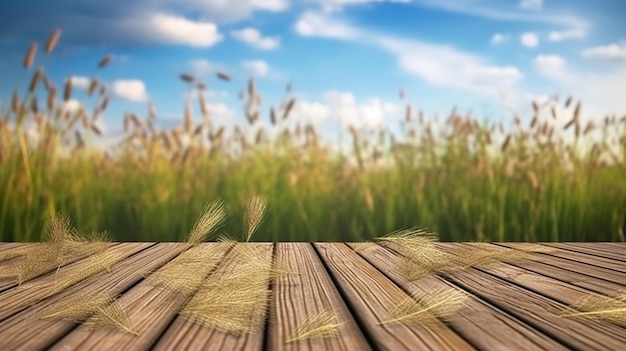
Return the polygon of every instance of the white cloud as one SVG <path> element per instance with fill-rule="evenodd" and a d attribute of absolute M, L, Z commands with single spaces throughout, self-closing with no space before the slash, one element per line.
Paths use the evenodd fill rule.
<path fill-rule="evenodd" d="M 73 99 L 67 100 L 69 101 L 64 102 L 62 108 L 63 112 L 75 113 L 76 112 L 83 106 L 81 102 L 77 100 Z"/>
<path fill-rule="evenodd" d="M 269 73 L 270 69 L 268 63 L 262 60 L 246 60 L 248 61 L 243 61 L 241 64 L 244 68 L 254 75 L 261 76 L 265 76 Z"/>
<path fill-rule="evenodd" d="M 147 95 L 145 85 L 143 81 L 134 79 L 132 80 L 118 80 L 113 83 L 112 88 L 115 95 L 122 98 L 131 101 L 138 102 L 147 101 Z"/>
<path fill-rule="evenodd" d="M 176 8 L 182 11 L 199 12 L 205 19 L 219 23 L 231 23 L 243 20 L 251 17 L 256 12 L 264 12 L 277 13 L 285 11 L 289 8 L 290 0 L 239 0 L 235 1 L 217 0 L 159 0 L 158 3 L 164 8 Z"/>
<path fill-rule="evenodd" d="M 349 92 L 334 90 L 328 90 L 323 95 L 321 101 L 299 100 L 294 111 L 298 118 L 315 124 L 339 122 L 345 126 L 354 126 L 359 128 L 363 127 L 372 129 L 384 125 L 392 124 L 403 116 L 403 107 L 395 103 L 388 102 L 376 97 L 372 97 L 359 102 L 353 93 Z"/>
<path fill-rule="evenodd" d="M 554 42 L 558 42 L 571 39 L 581 39 L 586 37 L 587 31 L 581 28 L 573 28 L 568 30 L 558 31 L 551 31 L 548 36 L 548 40 Z"/>
<path fill-rule="evenodd" d="M 336 12 L 340 11 L 345 7 L 355 5 L 361 5 L 371 3 L 380 3 L 384 2 L 397 3 L 410 3 L 412 0 L 309 0 L 309 2 L 313 2 L 319 4 L 324 12 Z"/>
<path fill-rule="evenodd" d="M 564 71 L 567 61 L 559 55 L 555 55 L 551 54 L 547 55 L 542 54 L 537 56 L 536 56 L 533 62 L 534 67 L 542 74 L 547 77 L 554 79 L 560 79 L 564 76 Z"/>
<path fill-rule="evenodd" d="M 178 44 L 183 44 L 195 47 L 210 47 L 222 40 L 222 36 L 218 31 L 217 25 L 211 22 L 193 21 L 180 16 L 159 13 L 150 17 L 147 23 L 149 27 L 145 29 L 145 34 L 155 41 L 163 43 Z"/>
<path fill-rule="evenodd" d="M 528 9 L 537 10 L 542 8 L 543 6 L 543 0 L 521 0 L 518 6 L 523 9 Z"/>
<path fill-rule="evenodd" d="M 90 80 L 88 77 L 82 76 L 70 76 L 70 81 L 73 87 L 83 88 L 84 89 L 88 88 L 89 84 L 90 84 Z"/>
<path fill-rule="evenodd" d="M 294 29 L 300 36 L 321 37 L 349 40 L 356 39 L 359 34 L 357 30 L 349 25 L 340 21 L 319 13 L 307 11 L 299 18 L 294 27 Z"/>
<path fill-rule="evenodd" d="M 539 39 L 536 33 L 530 32 L 524 32 L 520 37 L 520 42 L 521 42 L 523 46 L 530 48 L 534 48 L 538 46 L 539 44 Z"/>
<path fill-rule="evenodd" d="M 572 93 L 573 97 L 582 101 L 582 107 L 581 116 L 585 119 L 599 119 L 611 114 L 622 115 L 626 113 L 626 101 L 623 97 L 623 93 L 626 89 L 626 67 L 622 66 L 607 72 L 599 73 L 592 72 L 570 66 L 565 59 L 557 55 L 538 55 L 533 62 L 536 69 L 546 77 L 555 85 L 554 90 L 560 94 Z"/>
<path fill-rule="evenodd" d="M 188 62 L 192 75 L 198 78 L 206 78 L 209 74 L 225 69 L 220 65 L 210 61 L 206 59 L 193 59 Z"/>
<path fill-rule="evenodd" d="M 596 59 L 608 60 L 613 59 L 619 59 L 626 60 L 626 42 L 621 42 L 604 46 L 600 46 L 587 49 L 583 51 L 583 56 L 587 58 Z"/>
<path fill-rule="evenodd" d="M 510 87 L 521 79 L 522 75 L 517 67 L 493 65 L 481 57 L 460 51 L 451 47 L 412 40 L 401 39 L 364 31 L 326 15 L 316 14 L 315 26 L 308 27 L 307 36 L 329 37 L 337 39 L 349 40 L 368 45 L 372 45 L 393 54 L 397 59 L 400 66 L 408 72 L 432 84 L 443 87 L 450 87 L 472 92 L 491 95 L 496 93 L 497 89 Z M 332 27 L 342 28 L 341 33 L 328 31 Z"/>
<path fill-rule="evenodd" d="M 236 30 L 231 32 L 231 34 L 234 38 L 238 40 L 246 43 L 260 49 L 269 50 L 277 49 L 280 44 L 280 37 L 276 36 L 271 37 L 267 36 L 264 37 L 258 30 L 254 28 L 249 27 L 241 30 Z"/>
<path fill-rule="evenodd" d="M 500 44 L 505 42 L 509 39 L 508 35 L 503 34 L 499 33 L 495 33 L 492 37 L 490 41 L 493 44 Z"/>
<path fill-rule="evenodd" d="M 482 0 L 463 1 L 457 0 L 413 0 L 418 4 L 422 6 L 444 10 L 449 12 L 475 16 L 495 21 L 510 22 L 518 22 L 559 26 L 564 28 L 554 31 L 551 35 L 555 41 L 569 39 L 585 37 L 590 26 L 587 20 L 564 12 L 541 10 L 543 11 L 521 11 L 510 7 L 510 2 L 506 1 Z"/>
<path fill-rule="evenodd" d="M 450 87 L 482 94 L 492 95 L 500 88 L 508 88 L 514 85 L 523 77 L 517 66 L 500 66 L 491 64 L 481 57 L 459 51 L 451 47 L 442 46 L 433 44 L 407 40 L 400 40 L 384 37 L 376 38 L 379 45 L 396 55 L 400 66 L 410 73 L 434 85 L 445 87 Z"/>
<path fill-rule="evenodd" d="M 219 102 L 207 102 L 206 104 L 207 110 L 210 116 L 214 119 L 222 122 L 231 121 L 234 119 L 235 115 L 234 111 L 228 107 L 225 103 Z"/>

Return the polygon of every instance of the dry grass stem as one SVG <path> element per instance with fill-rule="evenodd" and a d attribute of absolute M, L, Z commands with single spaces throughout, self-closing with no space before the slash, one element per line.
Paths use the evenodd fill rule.
<path fill-rule="evenodd" d="M 110 63 L 113 59 L 113 57 L 112 55 L 108 55 L 102 59 L 98 64 L 98 68 L 102 69 L 103 68 L 110 64 Z"/>
<path fill-rule="evenodd" d="M 61 29 L 57 29 L 53 31 L 53 32 L 46 43 L 45 48 L 45 52 L 49 54 L 53 51 L 57 44 L 62 32 Z"/>
<path fill-rule="evenodd" d="M 157 284 L 162 284 L 168 288 L 181 293 L 185 296 L 189 296 L 195 292 L 202 283 L 207 275 L 219 262 L 219 253 L 227 250 L 231 244 L 227 244 L 212 246 L 200 246 L 194 247 L 184 252 L 161 268 L 147 277 L 147 281 Z"/>
<path fill-rule="evenodd" d="M 590 296 L 570 306 L 566 309 L 566 313 L 560 315 L 564 317 L 584 316 L 588 318 L 606 320 L 626 327 L 626 292 L 620 292 L 610 296 L 598 295 Z"/>
<path fill-rule="evenodd" d="M 110 272 L 110 268 L 115 264 L 122 260 L 123 255 L 109 252 L 104 252 L 91 256 L 83 261 L 81 264 L 66 272 L 58 274 L 56 279 L 49 291 L 45 292 L 45 296 L 52 296 L 92 276 L 105 271 Z"/>
<path fill-rule="evenodd" d="M 379 245 L 373 242 L 359 242 L 354 244 L 354 251 L 358 253 L 365 253 L 373 251 L 380 247 Z"/>
<path fill-rule="evenodd" d="M 41 319 L 52 318 L 58 318 L 72 321 L 78 323 L 83 322 L 84 325 L 94 327 L 111 327 L 125 331 L 135 335 L 139 335 L 131 328 L 129 318 L 115 297 L 104 291 L 82 294 L 53 305 L 44 311 L 45 315 Z"/>
<path fill-rule="evenodd" d="M 206 240 L 209 234 L 213 232 L 217 227 L 225 221 L 227 217 L 227 212 L 223 202 L 219 201 L 215 201 L 204 208 L 200 216 L 196 221 L 187 239 L 187 243 L 194 245 Z"/>
<path fill-rule="evenodd" d="M 401 322 L 421 326 L 430 327 L 437 323 L 439 319 L 450 315 L 454 313 L 466 303 L 468 296 L 465 292 L 451 288 L 443 288 L 429 293 L 416 300 L 414 298 L 408 297 L 390 311 L 388 318 L 382 321 L 381 324 L 385 324 Z"/>
<path fill-rule="evenodd" d="M 246 211 L 245 218 L 246 230 L 246 234 L 245 241 L 248 242 L 256 231 L 263 220 L 266 212 L 266 203 L 265 198 L 259 195 L 255 195 L 249 200 Z"/>
<path fill-rule="evenodd" d="M 23 61 L 23 67 L 25 68 L 29 68 L 34 62 L 38 46 L 37 42 L 33 42 L 28 49 Z"/>
<path fill-rule="evenodd" d="M 287 343 L 304 340 L 326 338 L 338 335 L 339 327 L 345 323 L 339 323 L 335 314 L 331 311 L 324 311 L 317 314 L 307 317 L 296 330 L 294 334 L 286 341 Z"/>
<path fill-rule="evenodd" d="M 230 81 L 231 79 L 231 77 L 227 74 L 223 72 L 217 72 L 217 74 L 216 74 L 219 79 L 226 81 Z"/>

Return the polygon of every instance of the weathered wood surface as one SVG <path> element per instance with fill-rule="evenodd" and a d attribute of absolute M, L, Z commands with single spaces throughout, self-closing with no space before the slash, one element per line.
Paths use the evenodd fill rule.
<path fill-rule="evenodd" d="M 245 243 L 259 250 L 258 255 L 275 259 L 282 268 L 296 273 L 280 275 L 266 281 L 270 290 L 267 320 L 251 333 L 229 333 L 187 319 L 178 313 L 189 298 L 144 278 L 161 269 L 186 250 L 199 250 L 218 261 L 207 259 L 207 277 L 219 270 L 237 270 L 242 259 L 229 259 L 233 253 L 214 243 L 206 243 L 194 248 L 176 243 L 115 243 L 108 250 L 122 255 L 111 268 L 84 279 L 56 294 L 42 297 L 41 292 L 52 285 L 58 275 L 81 266 L 88 258 L 78 257 L 60 268 L 33 278 L 19 286 L 10 278 L 0 278 L 0 350 L 98 350 L 107 349 L 152 350 L 523 350 L 626 350 L 626 327 L 608 320 L 561 316 L 567 307 L 589 296 L 611 295 L 626 292 L 626 243 L 545 243 L 540 246 L 551 251 L 534 252 L 527 258 L 469 267 L 462 270 L 433 274 L 408 282 L 394 265 L 403 254 L 390 246 L 375 246 L 362 250 L 357 243 Z M 67 320 L 40 317 L 52 306 L 82 294 L 106 290 L 116 295 L 137 335 L 111 328 L 93 327 Z M 431 292 L 442 288 L 455 289 L 468 293 L 467 302 L 456 312 L 427 325 L 404 323 L 381 323 L 398 303 L 409 297 L 419 301 Z M 289 340 L 306 318 L 324 311 L 332 311 L 340 325 L 334 335 L 319 339 Z M 481 250 L 519 250 L 525 245 L 518 243 L 436 243 L 438 250 L 455 255 L 462 249 Z M 0 243 L 0 254 L 10 252 L 25 245 L 18 243 Z M 9 266 L 16 257 L 0 255 L 0 268 Z"/>

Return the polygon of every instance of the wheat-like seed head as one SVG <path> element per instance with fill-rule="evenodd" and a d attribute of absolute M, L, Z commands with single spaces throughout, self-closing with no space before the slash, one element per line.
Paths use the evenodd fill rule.
<path fill-rule="evenodd" d="M 601 319 L 610 321 L 626 327 L 626 292 L 618 292 L 609 296 L 599 295 L 592 295 L 575 303 L 564 310 L 561 316 L 566 317 L 582 316 L 593 319 Z"/>
<path fill-rule="evenodd" d="M 35 59 L 36 54 L 38 45 L 37 42 L 33 42 L 30 46 L 24 58 L 23 65 L 24 68 L 29 68 L 33 63 Z"/>
<path fill-rule="evenodd" d="M 468 296 L 465 292 L 451 288 L 442 288 L 429 293 L 416 300 L 414 298 L 408 297 L 398 304 L 395 308 L 391 310 L 387 318 L 380 323 L 385 324 L 401 322 L 429 327 L 438 322 L 438 318 L 442 318 L 450 315 L 454 313 L 466 303 Z"/>
<path fill-rule="evenodd" d="M 124 310 L 116 300 L 116 297 L 111 295 L 105 291 L 99 291 L 97 292 L 90 292 L 66 299 L 49 307 L 43 311 L 42 319 L 53 318 L 58 318 L 72 321 L 78 323 L 83 322 L 85 326 L 98 327 L 111 327 L 123 330 L 132 334 L 139 335 L 131 329 L 129 319 Z"/>
<path fill-rule="evenodd" d="M 147 281 L 157 284 L 161 284 L 175 291 L 180 292 L 187 297 L 197 290 L 200 285 L 204 281 L 205 277 L 213 267 L 219 263 L 217 254 L 225 248 L 228 249 L 228 245 L 220 245 L 215 247 L 197 246 L 192 248 L 184 252 L 161 268 L 147 277 Z"/>
<path fill-rule="evenodd" d="M 227 217 L 227 212 L 224 206 L 224 202 L 216 201 L 205 207 L 188 236 L 187 243 L 196 244 L 206 240 L 208 235 L 212 232 L 221 224 L 222 224 Z"/>
<path fill-rule="evenodd" d="M 122 260 L 123 256 L 120 254 L 109 252 L 105 252 L 91 256 L 79 265 L 71 270 L 62 274 L 57 275 L 57 278 L 49 290 L 45 292 L 44 296 L 46 297 L 54 295 L 62 291 L 71 286 L 105 270 L 110 272 L 110 268 L 115 264 Z"/>
<path fill-rule="evenodd" d="M 323 311 L 319 313 L 308 317 L 298 326 L 295 332 L 286 342 L 289 343 L 303 340 L 327 338 L 338 335 L 339 329 L 344 323 L 339 323 L 335 314 L 331 311 Z"/>
<path fill-rule="evenodd" d="M 57 44 L 62 32 L 59 28 L 53 31 L 53 32 L 46 43 L 45 48 L 45 52 L 49 54 L 53 51 Z"/>
<path fill-rule="evenodd" d="M 265 215 L 266 209 L 266 202 L 263 196 L 255 195 L 249 200 L 245 216 L 246 234 L 245 241 L 248 242 L 261 223 Z"/>
<path fill-rule="evenodd" d="M 108 55 L 102 59 L 98 64 L 98 68 L 102 69 L 103 68 L 110 64 L 110 63 L 113 59 L 113 57 L 112 55 Z"/>

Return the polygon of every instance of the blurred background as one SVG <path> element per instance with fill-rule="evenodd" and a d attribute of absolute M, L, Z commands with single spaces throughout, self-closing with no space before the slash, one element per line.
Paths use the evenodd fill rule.
<path fill-rule="evenodd" d="M 109 1 L 101 4 L 84 0 L 3 0 L 0 16 L 0 241 L 40 241 L 45 221 L 55 213 L 67 214 L 81 232 L 108 231 L 119 241 L 177 241 L 183 239 L 206 203 L 223 199 L 232 216 L 222 231 L 235 236 L 243 232 L 243 212 L 249 197 L 264 195 L 270 210 L 253 241 L 362 241 L 404 228 L 427 228 L 444 241 L 623 241 L 626 221 L 626 24 L 619 15 L 626 12 L 624 1 L 497 0 L 245 0 L 234 2 L 211 0 Z"/>

